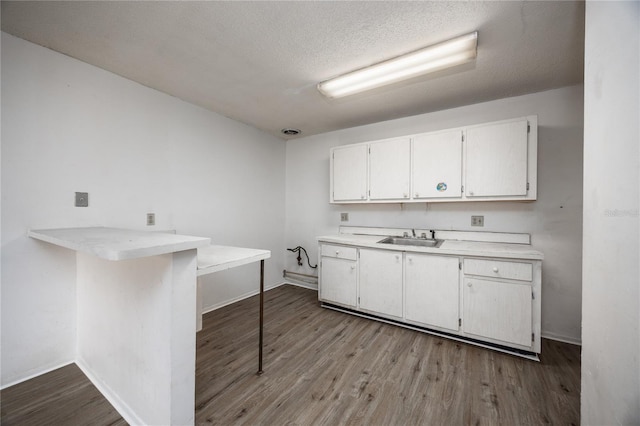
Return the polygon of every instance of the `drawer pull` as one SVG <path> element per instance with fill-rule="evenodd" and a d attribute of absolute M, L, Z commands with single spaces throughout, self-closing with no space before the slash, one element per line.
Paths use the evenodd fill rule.
<path fill-rule="evenodd" d="M 472 282 L 468 282 L 467 285 L 468 287 L 472 287 Z"/>
<path fill-rule="evenodd" d="M 338 253 L 340 253 L 337 249 L 335 253 L 336 253 L 336 256 L 340 254 Z"/>
<path fill-rule="evenodd" d="M 493 267 L 493 271 L 494 273 L 498 273 L 499 271 L 498 267 Z"/>
<path fill-rule="evenodd" d="M 351 270 L 355 270 L 355 265 L 351 265 Z"/>

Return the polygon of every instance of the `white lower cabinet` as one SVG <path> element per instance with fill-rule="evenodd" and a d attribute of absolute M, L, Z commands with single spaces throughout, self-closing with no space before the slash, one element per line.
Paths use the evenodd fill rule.
<path fill-rule="evenodd" d="M 505 344 L 514 344 L 529 347 L 533 344 L 532 327 L 532 297 L 531 286 L 526 283 L 516 283 L 476 278 L 465 278 L 463 288 L 463 332 L 471 337 L 487 338 L 499 341 Z"/>
<path fill-rule="evenodd" d="M 500 259 L 488 259 L 464 258 L 463 269 L 464 274 L 462 296 L 463 313 L 462 318 L 462 331 L 466 335 L 500 344 L 540 352 L 540 262 L 515 261 Z"/>
<path fill-rule="evenodd" d="M 403 314 L 403 253 L 399 251 L 390 251 L 370 249 L 360 249 L 360 284 L 359 295 L 360 301 L 359 305 L 360 309 L 373 313 L 402 318 Z"/>
<path fill-rule="evenodd" d="M 319 298 L 324 301 L 341 305 L 346 307 L 353 308 L 357 307 L 357 285 L 358 281 L 357 252 L 357 248 L 323 244 L 320 248 L 320 275 Z"/>
<path fill-rule="evenodd" d="M 444 332 L 453 337 L 462 338 L 474 343 L 492 344 L 524 351 L 540 354 L 541 261 L 498 258 L 430 254 L 408 251 L 388 250 L 320 243 L 319 298 L 322 302 L 389 319 L 412 326 L 419 326 L 425 331 Z"/>
<path fill-rule="evenodd" d="M 409 322 L 416 323 L 428 327 L 434 327 L 451 331 L 458 331 L 459 325 L 459 258 L 411 253 L 406 253 L 405 268 L 405 319 Z"/>
<path fill-rule="evenodd" d="M 353 308 L 357 306 L 357 269 L 356 262 L 332 258 L 324 258 L 322 261 L 322 284 L 320 297 L 324 300 Z"/>

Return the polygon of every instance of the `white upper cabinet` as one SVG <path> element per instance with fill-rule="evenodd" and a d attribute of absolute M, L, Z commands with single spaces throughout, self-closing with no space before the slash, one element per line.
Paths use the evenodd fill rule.
<path fill-rule="evenodd" d="M 400 138 L 370 143 L 369 148 L 369 196 L 370 200 L 400 200 L 409 199 L 410 187 L 410 138 Z"/>
<path fill-rule="evenodd" d="M 526 197 L 528 190 L 528 122 L 526 118 L 517 120 L 471 127 L 466 130 L 466 139 L 465 174 L 466 178 L 465 193 L 466 197 Z"/>
<path fill-rule="evenodd" d="M 362 144 L 332 148 L 331 156 L 331 163 L 332 167 L 331 174 L 331 184 L 332 188 L 331 201 L 364 201 L 367 197 L 367 161 L 368 157 L 367 146 Z"/>
<path fill-rule="evenodd" d="M 443 202 L 462 201 L 536 200 L 537 194 L 537 116 L 528 116 L 520 118 L 409 136 L 338 147 L 331 150 L 331 203 L 341 203 Z"/>
<path fill-rule="evenodd" d="M 412 143 L 412 196 L 414 200 L 436 198 L 462 198 L 462 130 L 455 130 L 443 132 L 422 134 L 414 137 Z"/>

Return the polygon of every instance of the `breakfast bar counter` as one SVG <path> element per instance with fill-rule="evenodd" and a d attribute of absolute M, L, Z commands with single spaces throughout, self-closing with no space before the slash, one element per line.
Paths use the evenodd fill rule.
<path fill-rule="evenodd" d="M 76 363 L 129 424 L 194 425 L 196 336 L 197 323 L 200 313 L 197 303 L 197 276 L 261 260 L 261 315 L 262 303 L 264 259 L 270 257 L 270 251 L 210 245 L 210 238 L 99 227 L 84 228 L 29 230 L 29 237 L 76 251 L 77 348 Z M 263 367 L 260 357 L 259 373 Z"/>

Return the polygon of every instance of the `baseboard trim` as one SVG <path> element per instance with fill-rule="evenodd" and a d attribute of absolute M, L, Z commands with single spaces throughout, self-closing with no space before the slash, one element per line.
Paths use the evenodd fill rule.
<path fill-rule="evenodd" d="M 236 297 L 219 303 L 203 309 L 202 314 L 205 314 L 235 303 L 254 296 L 259 294 L 259 290 L 255 290 Z M 275 284 L 267 288 L 265 288 L 265 292 L 274 289 L 283 285 L 291 285 L 317 291 L 317 286 L 310 284 L 294 282 L 291 280 L 287 281 L 283 281 Z"/>
<path fill-rule="evenodd" d="M 40 376 L 61 368 L 76 363 L 72 360 L 43 370 L 40 370 L 36 373 L 31 374 L 22 378 L 21 378 L 0 386 L 0 391 L 10 387 Z"/>
<path fill-rule="evenodd" d="M 90 367 L 81 359 L 77 359 L 76 364 L 93 384 L 114 408 L 124 419 L 129 425 L 146 425 L 127 404 L 113 392 L 109 386 L 102 381 L 95 375 L 93 373 Z"/>
<path fill-rule="evenodd" d="M 581 346 L 582 344 L 581 340 L 570 337 L 559 335 L 552 333 L 547 332 L 543 332 L 541 335 L 542 338 L 544 338 L 565 343 Z"/>
<path fill-rule="evenodd" d="M 279 285 L 291 285 L 316 291 L 318 291 L 318 288 L 317 284 L 313 284 L 309 283 L 301 282 L 289 278 L 289 280 L 282 283 Z"/>
<path fill-rule="evenodd" d="M 202 315 L 219 309 L 232 304 L 254 296 L 259 294 L 259 288 L 243 294 L 239 296 L 221 302 L 202 309 Z M 276 284 L 265 288 L 265 292 L 285 284 L 286 283 L 278 283 Z"/>

